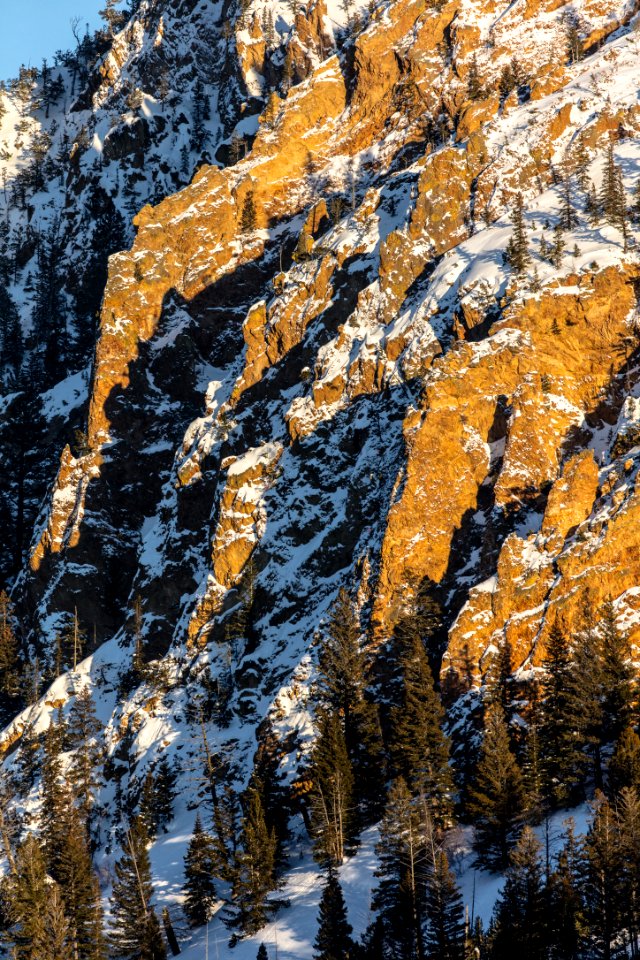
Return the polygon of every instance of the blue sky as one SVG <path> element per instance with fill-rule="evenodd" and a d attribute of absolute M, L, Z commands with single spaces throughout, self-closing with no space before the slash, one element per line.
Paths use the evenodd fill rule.
<path fill-rule="evenodd" d="M 73 46 L 73 39 L 70 23 L 73 17 L 80 16 L 83 23 L 88 22 L 93 29 L 99 24 L 98 10 L 104 6 L 102 0 L 0 0 L 0 78 L 5 80 L 15 76 L 21 63 L 33 66 L 40 66 L 44 57 L 52 62 L 55 51 Z"/>

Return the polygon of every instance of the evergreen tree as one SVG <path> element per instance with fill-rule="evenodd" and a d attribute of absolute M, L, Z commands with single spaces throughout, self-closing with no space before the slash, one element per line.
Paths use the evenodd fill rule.
<path fill-rule="evenodd" d="M 64 778 L 61 758 L 62 738 L 61 724 L 51 723 L 45 736 L 41 782 L 42 803 L 40 818 L 41 833 L 44 841 L 48 869 L 55 876 L 67 842 L 66 831 L 67 817 L 73 802 L 71 793 Z"/>
<path fill-rule="evenodd" d="M 95 704 L 88 684 L 76 696 L 69 714 L 68 739 L 70 747 L 75 750 L 71 766 L 71 776 L 75 793 L 84 816 L 87 820 L 94 806 L 97 793 L 103 781 L 102 767 L 105 757 L 104 747 L 101 741 L 102 727 L 96 716 Z"/>
<path fill-rule="evenodd" d="M 41 846 L 33 834 L 28 834 L 17 850 L 16 857 L 16 871 L 3 881 L 3 896 L 9 927 L 9 936 L 15 960 L 42 960 L 38 946 L 46 935 L 46 908 L 50 893 L 44 856 Z"/>
<path fill-rule="evenodd" d="M 446 853 L 441 850 L 436 850 L 426 890 L 426 945 L 428 956 L 434 960 L 465 960 L 465 927 L 463 901 L 454 876 L 450 869 Z"/>
<path fill-rule="evenodd" d="M 605 220 L 619 229 L 623 237 L 623 247 L 626 252 L 628 241 L 628 213 L 624 185 L 620 166 L 616 163 L 613 148 L 613 143 L 609 142 L 604 169 L 600 197 L 600 204 Z"/>
<path fill-rule="evenodd" d="M 251 190 L 246 193 L 241 214 L 240 227 L 243 233 L 251 233 L 256 229 L 257 221 L 257 216 L 253 192 Z"/>
<path fill-rule="evenodd" d="M 425 797 L 436 821 L 442 825 L 451 819 L 454 788 L 452 772 L 449 763 L 449 742 L 442 729 L 444 711 L 434 688 L 432 675 L 422 643 L 415 639 L 411 651 L 407 651 L 403 657 L 404 687 L 401 705 L 392 712 L 392 729 L 390 741 L 396 775 L 403 777 L 413 793 Z"/>
<path fill-rule="evenodd" d="M 269 960 L 267 951 L 263 942 L 258 949 L 257 960 Z"/>
<path fill-rule="evenodd" d="M 103 919 L 99 886 L 92 865 L 87 833 L 77 809 L 72 805 L 68 808 L 64 821 L 65 845 L 59 853 L 53 874 L 62 892 L 68 928 L 67 936 L 74 960 L 106 960 L 103 932 Z"/>
<path fill-rule="evenodd" d="M 604 742 L 610 743 L 618 739 L 623 729 L 633 723 L 634 682 L 635 676 L 631 661 L 631 653 L 627 635 L 618 628 L 615 611 L 612 602 L 606 602 L 601 611 L 602 618 L 599 626 L 602 652 L 603 686 L 603 701 L 602 705 L 603 725 L 602 735 Z"/>
<path fill-rule="evenodd" d="M 284 845 L 289 836 L 289 819 L 291 811 L 290 792 L 284 781 L 284 777 L 281 768 L 281 761 L 284 755 L 284 751 L 271 720 L 267 718 L 260 726 L 257 732 L 258 746 L 254 759 L 252 781 L 259 791 L 267 825 L 270 830 L 274 830 L 278 846 L 277 857 L 279 864 L 284 856 Z"/>
<path fill-rule="evenodd" d="M 640 738 L 632 727 L 627 727 L 621 733 L 610 761 L 608 772 L 608 782 L 609 794 L 613 797 L 625 787 L 630 787 L 640 791 Z"/>
<path fill-rule="evenodd" d="M 16 706 L 16 702 L 19 692 L 19 669 L 17 643 L 13 626 L 13 606 L 7 593 L 3 589 L 0 593 L 0 704 L 3 715 L 8 721 L 12 708 Z"/>
<path fill-rule="evenodd" d="M 524 798 L 522 776 L 515 757 L 511 750 L 505 721 L 500 709 L 495 706 L 489 710 L 486 722 L 481 757 L 478 765 L 475 784 L 471 791 L 469 812 L 473 818 L 476 836 L 476 849 L 479 862 L 491 868 L 500 868 L 507 864 L 509 851 L 515 840 L 517 828 L 523 818 Z"/>
<path fill-rule="evenodd" d="M 570 822 L 564 846 L 558 856 L 556 868 L 550 876 L 547 900 L 549 907 L 549 919 L 547 933 L 550 960 L 578 960 L 584 931 L 583 909 L 579 886 L 580 856 L 573 830 L 573 823 Z"/>
<path fill-rule="evenodd" d="M 574 683 L 575 671 L 567 636 L 557 620 L 549 633 L 545 656 L 542 662 L 544 672 L 541 685 L 543 702 L 540 742 L 542 746 L 542 764 L 546 795 L 553 805 L 563 806 L 579 794 L 585 766 L 585 758 L 582 752 L 582 741 Z"/>
<path fill-rule="evenodd" d="M 205 925 L 211 917 L 211 910 L 216 898 L 216 893 L 213 879 L 212 838 L 204 831 L 198 814 L 195 822 L 194 831 L 188 846 L 185 858 L 185 890 L 184 911 L 191 925 L 195 927 Z"/>
<path fill-rule="evenodd" d="M 607 801 L 600 796 L 596 802 L 595 813 L 584 846 L 583 854 L 584 859 L 582 887 L 593 955 L 608 960 L 614 956 L 613 943 L 618 929 L 622 904 L 622 870 L 619 839 L 613 810 Z"/>
<path fill-rule="evenodd" d="M 353 814 L 353 774 L 339 717 L 334 713 L 325 713 L 320 714 L 318 736 L 311 755 L 310 773 L 312 782 L 311 801 L 311 820 L 315 852 L 320 862 L 337 866 L 341 864 L 354 839 L 356 826 Z"/>
<path fill-rule="evenodd" d="M 383 943 L 384 956 L 392 956 L 398 960 L 423 960 L 426 956 L 424 927 L 428 853 L 433 843 L 433 828 L 428 819 L 428 811 L 412 798 L 404 781 L 396 780 L 389 790 L 386 810 L 380 828 L 380 840 L 376 850 L 381 865 L 376 873 L 379 881 L 373 896 L 373 908 L 378 912 L 379 926 L 376 938 L 378 944 Z"/>
<path fill-rule="evenodd" d="M 154 808 L 155 822 L 159 828 L 166 832 L 168 826 L 172 821 L 174 813 L 174 806 L 176 795 L 177 771 L 169 761 L 167 754 L 163 753 L 154 772 Z"/>
<path fill-rule="evenodd" d="M 348 921 L 346 906 L 341 886 L 335 870 L 330 868 L 319 906 L 318 929 L 314 944 L 314 960 L 347 960 L 354 955 L 353 950 L 353 942 L 351 938 L 352 928 Z"/>
<path fill-rule="evenodd" d="M 41 960 L 75 960 L 75 956 L 70 938 L 69 925 L 65 911 L 65 906 L 58 884 L 52 884 L 49 889 L 45 910 L 44 922 L 33 944 L 35 954 Z"/>
<path fill-rule="evenodd" d="M 525 827 L 509 859 L 509 865 L 505 875 L 505 884 L 495 909 L 495 924 L 492 947 L 492 960 L 512 960 L 516 957 L 526 960 L 547 960 L 545 904 L 540 857 L 540 845 L 531 828 Z"/>
<path fill-rule="evenodd" d="M 323 709 L 332 711 L 341 718 L 347 752 L 351 762 L 356 789 L 355 800 L 358 808 L 361 823 L 375 822 L 381 814 L 382 806 L 379 787 L 380 779 L 384 774 L 384 752 L 377 708 L 367 695 L 367 668 L 365 656 L 361 646 L 361 632 L 356 610 L 346 590 L 342 588 L 334 605 L 320 649 L 316 690 L 316 698 Z"/>
<path fill-rule="evenodd" d="M 567 165 L 565 165 L 561 181 L 561 202 L 560 223 L 563 229 L 570 231 L 576 226 L 577 218 L 572 200 L 571 181 L 571 177 Z"/>
<path fill-rule="evenodd" d="M 563 226 L 561 221 L 558 221 L 554 228 L 553 238 L 554 238 L 550 253 L 551 257 L 551 261 L 556 268 L 559 269 L 562 263 L 563 254 L 566 244 L 563 234 Z"/>
<path fill-rule="evenodd" d="M 619 932 L 623 933 L 624 940 L 629 944 L 632 957 L 638 957 L 640 950 L 640 800 L 636 789 L 626 787 L 622 789 L 617 802 L 615 812 L 621 868 L 619 899 L 620 916 L 619 921 Z"/>
<path fill-rule="evenodd" d="M 484 94 L 484 88 L 480 74 L 476 55 L 474 54 L 471 61 L 467 79 L 467 95 L 468 99 L 473 100 L 481 99 Z"/>
<path fill-rule="evenodd" d="M 166 952 L 157 916 L 152 905 L 153 893 L 147 836 L 139 819 L 134 819 L 126 834 L 123 846 L 123 854 L 115 866 L 116 879 L 113 886 L 112 901 L 112 927 L 109 938 L 110 949 L 114 957 L 122 957 L 128 960 L 166 960 Z"/>
<path fill-rule="evenodd" d="M 240 847 L 236 861 L 236 874 L 233 891 L 230 925 L 239 927 L 242 934 L 253 934 L 266 923 L 272 906 L 269 902 L 268 895 L 276 887 L 275 872 L 276 842 L 274 831 L 269 831 L 265 822 L 263 809 L 258 791 L 250 787 L 245 798 L 245 814 L 242 821 Z"/>
<path fill-rule="evenodd" d="M 530 262 L 530 256 L 528 250 L 528 244 L 524 213 L 524 202 L 522 192 L 517 192 L 511 216 L 513 227 L 513 231 L 506 250 L 507 262 L 516 275 L 522 275 L 525 271 Z"/>

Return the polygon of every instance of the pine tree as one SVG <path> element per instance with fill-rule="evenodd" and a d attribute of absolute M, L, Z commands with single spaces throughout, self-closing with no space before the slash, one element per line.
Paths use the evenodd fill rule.
<path fill-rule="evenodd" d="M 492 960 L 512 960 L 517 957 L 527 960 L 543 960 L 547 958 L 545 905 L 540 857 L 540 845 L 531 828 L 525 827 L 509 859 L 509 865 L 505 875 L 505 884 L 495 909 L 495 927 L 492 946 Z"/>
<path fill-rule="evenodd" d="M 105 757 L 104 747 L 101 741 L 102 726 L 96 716 L 95 704 L 88 684 L 76 696 L 69 714 L 68 737 L 70 747 L 75 750 L 71 766 L 71 775 L 74 791 L 80 803 L 85 819 L 89 817 L 94 805 L 97 793 L 103 781 L 102 767 Z"/>
<path fill-rule="evenodd" d="M 97 878 L 93 870 L 87 832 L 77 809 L 72 804 L 67 810 L 64 822 L 65 845 L 60 852 L 52 874 L 59 885 L 63 895 L 68 929 L 67 937 L 72 950 L 74 960 L 106 960 L 103 932 L 103 923 L 101 899 Z"/>
<path fill-rule="evenodd" d="M 595 955 L 610 960 L 613 956 L 613 942 L 618 928 L 622 903 L 622 872 L 620 841 L 613 810 L 607 801 L 600 795 L 596 801 L 594 816 L 583 849 L 584 860 L 582 886 L 591 943 Z"/>
<path fill-rule="evenodd" d="M 426 957 L 425 946 L 424 911 L 427 877 L 427 849 L 431 848 L 433 838 L 428 821 L 421 817 L 418 802 L 412 798 L 404 781 L 398 780 L 393 783 L 389 791 L 387 805 L 380 829 L 380 840 L 376 850 L 380 864 L 376 876 L 380 880 L 374 892 L 372 904 L 379 916 L 380 928 L 378 940 L 382 939 L 386 956 L 392 956 L 401 960 L 413 960 Z"/>
<path fill-rule="evenodd" d="M 379 781 L 384 774 L 384 754 L 377 707 L 367 698 L 366 661 L 361 644 L 361 632 L 356 609 L 346 590 L 342 588 L 333 607 L 320 648 L 315 697 L 321 708 L 340 716 L 348 755 L 351 762 L 356 790 L 355 798 L 362 823 L 375 822 L 381 813 Z"/>
<path fill-rule="evenodd" d="M 19 671 L 17 643 L 13 626 L 13 606 L 8 595 L 5 591 L 0 591 L 0 694 L 3 711 L 10 711 L 19 693 Z"/>
<path fill-rule="evenodd" d="M 561 203 L 560 222 L 563 229 L 569 231 L 573 229 L 577 223 L 577 218 L 573 204 L 571 186 L 571 177 L 567 166 L 565 163 L 561 181 Z"/>
<path fill-rule="evenodd" d="M 284 781 L 284 775 L 280 765 L 285 753 L 270 717 L 268 717 L 260 726 L 257 732 L 258 748 L 255 755 L 252 782 L 259 791 L 268 828 L 274 830 L 278 845 L 277 858 L 279 865 L 284 857 L 284 846 L 289 836 L 289 820 L 291 812 L 290 791 Z"/>
<path fill-rule="evenodd" d="M 562 263 L 563 253 L 566 246 L 566 243 L 564 239 L 562 222 L 558 221 L 554 228 L 553 236 L 554 238 L 551 250 L 551 260 L 554 266 L 559 269 Z"/>
<path fill-rule="evenodd" d="M 575 694 L 575 669 L 567 636 L 557 621 L 550 631 L 545 656 L 542 662 L 544 673 L 541 685 L 543 702 L 540 735 L 543 774 L 546 795 L 553 805 L 562 806 L 579 795 L 584 774 L 586 760 L 582 751 L 583 739 Z"/>
<path fill-rule="evenodd" d="M 185 890 L 184 911 L 191 925 L 195 927 L 205 925 L 210 918 L 212 907 L 216 898 L 216 894 L 213 878 L 214 868 L 212 854 L 212 839 L 203 829 L 199 815 L 197 815 L 192 836 L 187 849 L 184 865 L 185 875 Z"/>
<path fill-rule="evenodd" d="M 314 960 L 346 960 L 353 955 L 353 942 L 351 938 L 352 928 L 348 921 L 345 901 L 338 877 L 334 869 L 330 868 L 320 902 L 318 920 L 318 930 L 314 943 Z"/>
<path fill-rule="evenodd" d="M 256 229 L 257 221 L 257 216 L 253 192 L 251 190 L 246 193 L 241 214 L 240 227 L 243 233 L 251 233 Z"/>
<path fill-rule="evenodd" d="M 46 907 L 50 894 L 44 855 L 41 846 L 33 834 L 28 834 L 17 850 L 16 857 L 16 872 L 3 880 L 3 898 L 9 926 L 9 938 L 13 949 L 15 960 L 42 960 L 38 946 L 46 934 Z"/>
<path fill-rule="evenodd" d="M 505 721 L 500 709 L 495 706 L 489 710 L 486 722 L 481 757 L 478 765 L 475 784 L 470 793 L 469 812 L 473 818 L 476 836 L 476 849 L 479 862 L 491 868 L 499 868 L 506 865 L 509 851 L 515 840 L 518 825 L 522 821 L 524 802 L 522 776 L 515 757 L 511 750 Z"/>
<path fill-rule="evenodd" d="M 315 853 L 320 862 L 339 866 L 353 843 L 356 827 L 353 814 L 353 774 L 339 717 L 334 713 L 325 712 L 320 715 L 318 723 L 318 736 L 311 755 L 310 774 L 312 782 L 311 801 L 311 819 Z"/>
<path fill-rule="evenodd" d="M 134 819 L 126 834 L 123 845 L 123 854 L 115 866 L 116 879 L 113 886 L 112 901 L 112 928 L 109 938 L 110 949 L 114 957 L 125 957 L 129 960 L 166 960 L 166 952 L 157 916 L 152 905 L 153 893 L 147 836 L 139 819 Z"/>
<path fill-rule="evenodd" d="M 580 856 L 574 833 L 573 821 L 569 821 L 565 843 L 558 856 L 556 868 L 550 875 L 547 899 L 549 907 L 549 919 L 547 925 L 547 939 L 550 956 L 556 960 L 578 960 L 584 931 L 583 909 L 579 886 Z"/>
<path fill-rule="evenodd" d="M 40 818 L 41 832 L 45 847 L 48 868 L 54 876 L 66 846 L 66 819 L 73 802 L 71 793 L 65 781 L 60 753 L 62 747 L 60 725 L 51 722 L 45 737 L 41 781 L 42 804 Z"/>
<path fill-rule="evenodd" d="M 263 942 L 258 949 L 257 960 L 269 960 L 267 951 Z"/>
<path fill-rule="evenodd" d="M 467 79 L 467 95 L 468 99 L 473 100 L 481 99 L 484 94 L 484 88 L 480 74 L 477 59 L 474 53 L 471 61 Z"/>
<path fill-rule="evenodd" d="M 627 727 L 621 733 L 610 761 L 608 772 L 608 787 L 610 796 L 613 797 L 625 787 L 630 787 L 640 791 L 640 738 L 632 727 Z"/>
<path fill-rule="evenodd" d="M 425 797 L 437 823 L 443 824 L 450 820 L 452 813 L 452 802 L 454 790 L 452 771 L 449 762 L 450 744 L 442 729 L 444 711 L 434 688 L 432 675 L 422 644 L 415 639 L 411 651 L 407 651 L 403 657 L 404 685 L 401 705 L 392 711 L 392 730 L 390 740 L 396 775 L 403 777 L 413 793 Z"/>
<path fill-rule="evenodd" d="M 34 951 L 39 960 L 76 960 L 70 937 L 69 926 L 60 889 L 57 884 L 52 884 L 49 889 L 45 911 L 44 922 L 33 943 Z"/>
<path fill-rule="evenodd" d="M 465 927 L 463 901 L 454 876 L 450 869 L 446 853 L 442 850 L 436 850 L 426 890 L 426 945 L 429 957 L 439 960 L 465 960 Z"/>
<path fill-rule="evenodd" d="M 517 192 L 511 216 L 513 231 L 506 250 L 507 262 L 516 275 L 522 275 L 525 271 L 530 262 L 530 256 L 528 250 L 528 244 L 524 213 L 524 202 L 522 192 Z"/>
<path fill-rule="evenodd" d="M 633 721 L 634 683 L 635 675 L 631 662 L 631 653 L 627 635 L 618 628 L 615 610 L 611 602 L 606 602 L 601 610 L 600 634 L 603 663 L 603 739 L 607 744 L 617 740 L 624 728 L 630 726 Z"/>
<path fill-rule="evenodd" d="M 619 926 L 620 931 L 624 931 L 624 939 L 629 942 L 632 957 L 637 957 L 640 949 L 640 799 L 636 790 L 628 787 L 622 789 L 616 805 L 615 814 L 621 868 L 619 900 L 620 915 Z"/>
<path fill-rule="evenodd" d="M 628 213 L 621 167 L 616 163 L 613 148 L 613 143 L 609 142 L 604 169 L 600 197 L 600 203 L 604 217 L 608 222 L 619 229 L 623 237 L 623 245 L 625 252 L 628 244 Z"/>
<path fill-rule="evenodd" d="M 275 873 L 276 839 L 273 830 L 269 831 L 265 822 L 263 809 L 258 791 L 250 787 L 244 800 L 245 814 L 242 822 L 240 848 L 237 855 L 235 879 L 232 898 L 233 908 L 229 922 L 232 926 L 239 927 L 242 934 L 253 934 L 266 923 L 272 906 L 269 902 L 268 895 L 276 886 Z"/>
<path fill-rule="evenodd" d="M 170 764 L 167 754 L 163 753 L 154 772 L 154 810 L 156 826 L 167 832 L 167 828 L 173 819 L 175 798 L 176 798 L 177 770 Z"/>

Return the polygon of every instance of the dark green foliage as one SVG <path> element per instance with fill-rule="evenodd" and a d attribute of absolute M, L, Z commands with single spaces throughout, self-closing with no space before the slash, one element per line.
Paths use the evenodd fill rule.
<path fill-rule="evenodd" d="M 109 944 L 112 955 L 130 960 L 166 960 L 166 952 L 158 919 L 152 904 L 153 894 L 147 836 L 140 820 L 136 818 L 127 831 L 123 843 L 123 854 L 115 866 L 116 879 L 113 886 L 112 901 L 112 927 L 109 938 Z"/>
<path fill-rule="evenodd" d="M 403 691 L 400 705 L 392 711 L 391 747 L 394 769 L 397 776 L 403 777 L 413 794 L 425 797 L 436 823 L 443 824 L 451 820 L 454 788 L 452 772 L 449 763 L 449 742 L 442 729 L 444 713 L 440 700 L 434 689 L 433 678 L 422 643 L 415 637 L 411 649 L 405 651 L 402 661 L 403 676 Z"/>
<path fill-rule="evenodd" d="M 384 778 L 385 760 L 378 711 L 368 691 L 367 665 L 361 639 L 361 631 L 356 609 L 345 589 L 341 589 L 332 610 L 320 648 L 318 668 L 319 675 L 315 693 L 316 700 L 321 708 L 341 718 L 346 748 L 352 768 L 359 822 L 363 824 L 374 822 L 381 814 L 383 802 L 380 780 Z"/>
<path fill-rule="evenodd" d="M 479 762 L 474 786 L 470 792 L 469 813 L 473 819 L 476 835 L 476 847 L 478 862 L 490 868 L 500 868 L 506 866 L 509 852 L 515 841 L 519 826 L 522 822 L 524 809 L 524 792 L 521 772 L 510 746 L 509 736 L 503 714 L 499 707 L 494 706 L 489 709 L 486 721 L 481 757 Z"/>
<path fill-rule="evenodd" d="M 549 905 L 547 937 L 550 957 L 560 960 L 577 960 L 581 944 L 584 926 L 582 901 L 579 888 L 580 854 L 573 832 L 573 823 L 569 822 L 566 840 L 557 860 L 557 865 L 550 877 L 547 901 Z"/>
<path fill-rule="evenodd" d="M 463 902 L 453 874 L 450 869 L 446 853 L 438 849 L 434 856 L 426 891 L 426 945 L 428 956 L 437 960 L 465 960 L 465 927 Z"/>
<path fill-rule="evenodd" d="M 256 229 L 257 217 L 253 192 L 249 191 L 246 195 L 243 205 L 240 222 L 240 226 L 243 233 L 248 233 L 252 232 Z"/>
<path fill-rule="evenodd" d="M 273 907 L 269 902 L 267 895 L 276 888 L 275 868 L 277 844 L 274 831 L 267 828 L 259 793 L 255 788 L 250 787 L 244 799 L 245 810 L 241 828 L 240 847 L 236 855 L 235 878 L 232 894 L 232 905 L 229 921 L 230 926 L 238 927 L 242 934 L 253 934 L 265 924 Z"/>
<path fill-rule="evenodd" d="M 64 903 L 68 927 L 68 940 L 72 948 L 74 960 L 103 960 L 106 956 L 103 938 L 103 920 L 99 887 L 92 865 L 87 833 L 77 808 L 70 806 L 64 820 L 65 844 L 59 853 L 52 875 L 59 885 Z"/>
<path fill-rule="evenodd" d="M 75 794 L 79 802 L 86 820 L 92 811 L 97 793 L 103 781 L 102 767 L 105 757 L 104 747 L 101 740 L 102 726 L 96 716 L 95 705 L 89 686 L 85 686 L 76 696 L 70 711 L 67 734 L 69 746 L 75 753 L 71 766 L 71 777 Z"/>
<path fill-rule="evenodd" d="M 504 887 L 495 910 L 495 924 L 492 940 L 491 960 L 511 960 L 516 957 L 526 960 L 546 960 L 546 927 L 545 904 L 540 857 L 540 844 L 530 827 L 525 827 L 510 856 Z"/>
<path fill-rule="evenodd" d="M 400 960 L 412 960 L 425 957 L 425 907 L 427 876 L 427 851 L 433 842 L 433 826 L 425 807 L 412 798 L 403 780 L 393 782 L 389 792 L 387 806 L 380 828 L 380 841 L 377 848 L 380 865 L 376 875 L 379 879 L 373 898 L 373 906 L 378 914 L 380 927 L 377 932 L 377 941 L 383 943 L 386 954 Z"/>
<path fill-rule="evenodd" d="M 8 595 L 5 591 L 0 591 L 0 707 L 4 716 L 8 720 L 18 704 L 20 667 L 18 659 L 18 647 L 13 624 L 13 606 Z"/>
<path fill-rule="evenodd" d="M 318 719 L 318 736 L 311 755 L 310 776 L 312 782 L 311 799 L 311 820 L 315 854 L 321 863 L 339 865 L 354 842 L 357 826 L 353 813 L 353 798 L 354 788 L 352 767 L 348 754 L 340 718 L 335 713 L 323 712 Z"/>
<path fill-rule="evenodd" d="M 353 943 L 351 938 L 352 928 L 348 921 L 345 901 L 338 877 L 334 870 L 330 869 L 320 902 L 318 920 L 318 930 L 314 944 L 314 960 L 348 960 L 353 954 Z"/>
<path fill-rule="evenodd" d="M 600 195 L 600 205 L 604 217 L 606 221 L 619 229 L 622 234 L 624 250 L 627 249 L 629 234 L 628 215 L 627 204 L 621 168 L 615 161 L 612 142 L 610 142 L 607 151 Z"/>
<path fill-rule="evenodd" d="M 517 192 L 511 216 L 513 227 L 513 231 L 506 250 L 506 258 L 509 265 L 515 274 L 522 276 L 530 262 L 527 234 L 524 216 L 524 202 L 522 192 Z"/>
<path fill-rule="evenodd" d="M 194 831 L 188 846 L 184 862 L 185 878 L 185 890 L 184 911 L 191 925 L 195 927 L 206 924 L 210 917 L 212 907 L 216 897 L 213 875 L 214 867 L 212 853 L 212 838 L 203 830 L 199 814 L 195 820 Z"/>
<path fill-rule="evenodd" d="M 583 739 L 580 732 L 581 724 L 577 715 L 579 705 L 576 701 L 574 680 L 575 674 L 568 638 L 560 624 L 556 622 L 549 634 L 545 658 L 543 662 L 544 672 L 541 687 L 543 705 L 540 741 L 543 746 L 542 764 L 546 795 L 553 804 L 562 805 L 579 795 L 586 761 L 582 751 Z"/>
<path fill-rule="evenodd" d="M 467 77 L 467 95 L 470 100 L 474 100 L 481 99 L 484 95 L 484 86 L 480 74 L 477 58 L 474 54 L 471 61 Z"/>
<path fill-rule="evenodd" d="M 46 936 L 46 906 L 49 896 L 49 888 L 44 854 L 38 840 L 30 833 L 20 845 L 16 854 L 16 872 L 3 880 L 3 894 L 4 908 L 9 924 L 9 937 L 16 960 L 41 960 L 39 953 L 39 945 Z"/>
<path fill-rule="evenodd" d="M 608 768 L 608 788 L 610 796 L 614 796 L 624 788 L 630 787 L 640 791 L 640 738 L 631 726 L 622 731 L 618 740 Z"/>

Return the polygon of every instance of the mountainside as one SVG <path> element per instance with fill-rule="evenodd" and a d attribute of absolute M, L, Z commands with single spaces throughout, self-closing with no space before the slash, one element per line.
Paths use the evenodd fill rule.
<path fill-rule="evenodd" d="M 185 848 L 212 788 L 214 821 L 225 787 L 241 795 L 272 737 L 290 821 L 279 911 L 231 946 L 223 921 L 234 880 L 218 875 L 212 924 L 179 931 L 184 957 L 204 957 L 207 936 L 222 956 L 253 957 L 262 941 L 281 958 L 311 958 L 322 878 L 309 853 L 314 783 L 312 743 L 324 721 L 317 702 L 318 661 L 344 587 L 351 600 L 391 771 L 396 639 L 413 616 L 442 696 L 456 774 L 477 762 L 483 712 L 508 648 L 514 754 L 529 764 L 517 730 L 534 724 L 532 684 L 542 683 L 556 635 L 623 633 L 632 664 L 640 638 L 640 501 L 635 486 L 640 454 L 640 105 L 640 16 L 637 3 L 480 0 L 286 3 L 143 0 L 127 16 L 42 71 L 26 72 L 0 96 L 0 355 L 4 396 L 0 397 L 0 572 L 11 595 L 22 682 L 7 695 L 0 743 L 11 794 L 4 811 L 27 813 L 24 829 L 37 829 L 42 812 L 43 765 L 24 775 L 48 728 L 71 712 L 85 686 L 94 697 L 105 750 L 92 818 L 93 854 L 106 904 L 127 818 L 140 811 L 147 779 L 168 758 L 177 773 L 175 808 L 151 849 L 156 902 L 179 921 Z M 337 859 L 355 937 L 373 921 L 378 812 L 367 819 L 358 851 Z M 500 880 L 480 872 L 476 905 L 467 816 L 444 844 L 457 863 L 466 905 L 488 923 Z M 550 805 L 557 831 L 565 810 L 612 780 L 602 776 L 620 734 L 608 732 L 588 790 Z M 438 610 L 428 630 L 420 619 L 425 610 Z M 61 765 L 74 765 L 69 742 Z"/>

